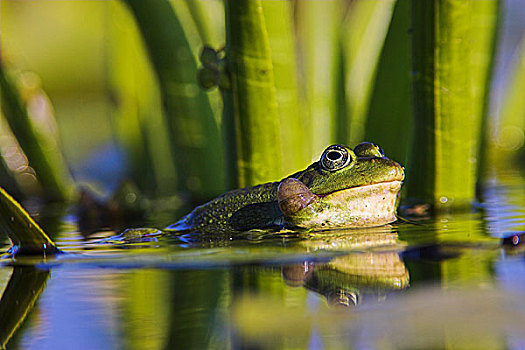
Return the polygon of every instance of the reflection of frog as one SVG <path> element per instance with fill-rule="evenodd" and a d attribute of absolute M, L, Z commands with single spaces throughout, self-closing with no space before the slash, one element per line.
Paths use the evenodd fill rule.
<path fill-rule="evenodd" d="M 353 306 L 364 298 L 376 299 L 394 291 L 403 290 L 409 286 L 409 274 L 400 255 L 403 251 L 404 244 L 398 240 L 398 236 L 390 224 L 379 227 L 360 229 L 346 229 L 305 233 L 302 240 L 295 244 L 306 249 L 309 253 L 332 252 L 340 252 L 327 262 L 315 261 L 308 261 L 300 264 L 283 266 L 282 271 L 284 280 L 288 285 L 297 286 L 303 286 L 325 296 L 329 304 L 336 305 Z"/>
<path fill-rule="evenodd" d="M 370 143 L 361 143 L 353 149 L 343 145 L 332 145 L 325 150 L 319 161 L 315 162 L 306 169 L 277 182 L 231 191 L 197 208 L 181 220 L 167 228 L 175 230 L 195 229 L 209 231 L 219 231 L 246 230 L 284 224 L 304 228 L 356 227 L 379 226 L 396 220 L 395 212 L 398 192 L 404 178 L 403 168 L 397 163 L 385 157 L 381 149 L 377 145 Z"/>
<path fill-rule="evenodd" d="M 409 283 L 409 274 L 398 253 L 391 251 L 382 252 L 352 253 L 336 257 L 326 263 L 319 263 L 305 262 L 301 264 L 283 267 L 283 277 L 288 284 L 296 286 L 303 285 L 307 288 L 326 296 L 328 302 L 333 305 L 351 306 L 358 304 L 358 298 L 365 294 L 379 296 L 389 292 L 407 288 Z"/>

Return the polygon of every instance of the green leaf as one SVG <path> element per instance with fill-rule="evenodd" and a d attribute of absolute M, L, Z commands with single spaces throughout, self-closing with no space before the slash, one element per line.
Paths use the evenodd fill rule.
<path fill-rule="evenodd" d="M 162 101 L 167 118 L 167 122 L 172 140 L 179 189 L 189 191 L 199 200 L 217 195 L 224 190 L 224 170 L 222 146 L 218 116 L 214 112 L 209 96 L 197 85 L 197 66 L 199 50 L 202 43 L 197 29 L 185 2 L 177 1 L 171 4 L 166 0 L 125 0 L 135 18 L 160 85 Z"/>
<path fill-rule="evenodd" d="M 368 114 L 365 125 L 365 140 L 377 143 L 384 149 L 387 156 L 406 166 L 411 143 L 413 129 L 412 106 L 410 84 L 410 1 L 396 1 L 396 3 L 390 26 L 379 60 L 377 71 L 370 98 Z"/>
<path fill-rule="evenodd" d="M 168 129 L 167 121 L 163 112 L 159 86 L 155 77 L 155 73 L 141 42 L 140 34 L 129 11 L 119 2 L 113 2 L 108 4 L 112 20 L 108 42 L 108 51 L 110 68 L 108 71 L 110 87 L 114 97 L 115 109 L 112 114 L 114 130 L 118 141 L 125 153 L 128 167 L 128 176 L 145 192 L 160 196 L 174 194 L 177 189 L 177 176 L 173 159 L 172 141 Z"/>
<path fill-rule="evenodd" d="M 224 44 L 225 39 L 224 18 L 224 9 L 223 2 L 219 0 L 185 0 L 186 5 L 194 21 L 200 36 L 201 40 L 204 44 L 210 45 L 214 47 L 218 47 Z"/>
<path fill-rule="evenodd" d="M 313 130 L 310 139 L 312 152 L 319 154 L 330 144 L 336 140 L 336 130 L 337 102 L 339 85 L 340 63 L 339 31 L 344 13 L 344 2 L 339 0 L 330 1 L 320 0 L 296 1 L 297 31 L 301 56 L 304 91 L 306 98 L 306 115 L 310 117 L 302 122 Z"/>
<path fill-rule="evenodd" d="M 344 56 L 346 73 L 344 87 L 346 98 L 348 114 L 347 130 L 343 130 L 345 144 L 355 145 L 363 141 L 368 109 L 370 102 L 370 94 L 373 84 L 377 66 L 389 27 L 396 0 L 360 0 L 352 2 L 345 20 L 341 37 Z M 399 71 L 401 67 L 396 67 L 395 71 Z"/>

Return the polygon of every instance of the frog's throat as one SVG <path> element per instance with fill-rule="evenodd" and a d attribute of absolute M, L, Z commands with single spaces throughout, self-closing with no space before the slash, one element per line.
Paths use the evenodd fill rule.
<path fill-rule="evenodd" d="M 286 217 L 286 221 L 292 225 L 307 228 L 350 227 L 365 227 L 378 226 L 390 223 L 396 220 L 396 211 L 398 196 L 402 181 L 395 181 L 385 182 L 350 188 L 318 196 L 306 206 L 292 215 Z"/>

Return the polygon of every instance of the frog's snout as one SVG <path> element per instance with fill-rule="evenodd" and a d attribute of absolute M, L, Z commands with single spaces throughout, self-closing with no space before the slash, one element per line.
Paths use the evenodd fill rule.
<path fill-rule="evenodd" d="M 399 164 L 400 163 L 394 162 L 396 166 L 395 166 L 392 171 L 394 173 L 392 174 L 395 179 L 395 180 L 402 181 L 404 180 L 405 176 L 404 167 Z"/>
<path fill-rule="evenodd" d="M 390 168 L 387 173 L 388 173 L 390 180 L 388 181 L 403 181 L 405 177 L 405 174 L 404 167 L 402 166 L 398 163 L 394 161 L 387 158 L 380 158 L 384 161 L 388 161 L 387 166 Z"/>

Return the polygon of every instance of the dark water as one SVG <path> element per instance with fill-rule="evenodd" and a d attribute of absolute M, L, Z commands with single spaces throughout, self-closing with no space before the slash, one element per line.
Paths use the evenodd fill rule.
<path fill-rule="evenodd" d="M 335 348 L 376 349 L 436 348 L 525 349 L 525 260 L 519 234 L 525 233 L 525 183 L 520 173 L 500 175 L 483 189 L 483 201 L 473 212 L 446 215 L 371 229 L 338 230 L 313 233 L 286 232 L 282 233 L 253 232 L 229 239 L 151 236 L 149 240 L 138 242 L 128 235 L 128 240 L 85 240 L 78 232 L 73 219 L 65 220 L 56 239 L 65 254 L 56 259 L 12 261 L 5 253 L 0 266 L 0 286 L 4 289 L 0 307 L 0 338 L 9 348 L 58 349 L 264 348 L 301 349 Z"/>

